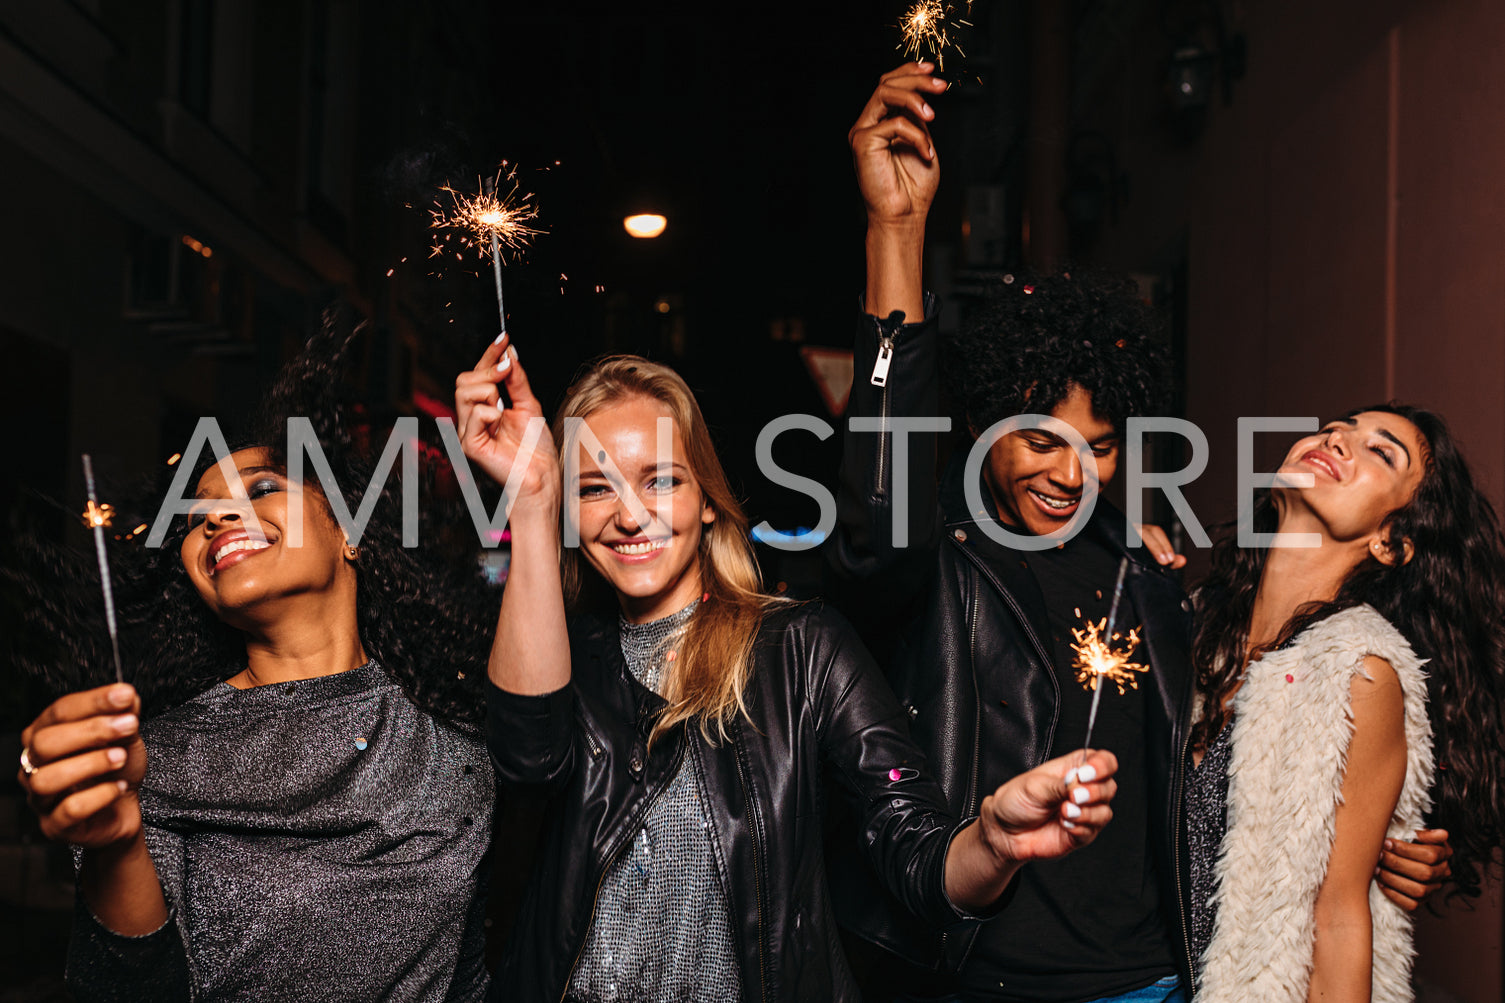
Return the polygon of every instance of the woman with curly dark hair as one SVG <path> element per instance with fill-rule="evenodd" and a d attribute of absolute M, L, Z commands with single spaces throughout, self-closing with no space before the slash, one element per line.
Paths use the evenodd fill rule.
<path fill-rule="evenodd" d="M 32 586 L 38 635 L 55 640 L 45 677 L 65 693 L 26 728 L 20 780 L 47 836 L 75 847 L 79 894 L 66 978 L 79 1000 L 476 1000 L 485 996 L 483 863 L 489 844 L 495 785 L 480 729 L 486 637 L 494 602 L 481 588 L 403 548 L 390 490 L 356 547 L 345 534 L 320 488 L 287 477 L 285 418 L 310 414 L 350 509 L 370 481 L 331 402 L 348 340 L 328 329 L 287 371 L 270 399 L 262 433 L 226 457 L 207 457 L 193 482 L 199 500 L 160 550 L 132 548 L 116 555 L 123 638 L 135 684 L 103 684 L 101 651 L 77 616 L 82 601 L 62 582 L 97 588 L 97 579 L 62 577 Z M 301 546 L 287 539 L 296 506 L 306 508 Z"/>
<path fill-rule="evenodd" d="M 1202 714 L 1194 730 L 1189 806 L 1193 869 L 1193 932 L 1204 967 L 1198 1000 L 1410 999 L 1410 917 L 1370 883 L 1384 843 L 1406 839 L 1426 814 L 1451 834 L 1455 890 L 1477 896 L 1481 874 L 1505 835 L 1505 751 L 1502 747 L 1501 681 L 1505 678 L 1505 545 L 1493 508 L 1478 488 L 1441 418 L 1417 407 L 1385 405 L 1351 412 L 1293 445 L 1280 470 L 1286 482 L 1259 496 L 1243 532 L 1302 534 L 1273 546 L 1241 546 L 1236 534 L 1217 544 L 1212 574 L 1201 592 L 1194 652 Z"/>

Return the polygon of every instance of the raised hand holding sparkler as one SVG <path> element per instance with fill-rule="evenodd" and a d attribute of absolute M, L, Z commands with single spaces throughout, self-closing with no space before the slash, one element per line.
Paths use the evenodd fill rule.
<path fill-rule="evenodd" d="M 527 224 L 538 216 L 536 207 L 530 203 L 531 193 L 519 195 L 514 171 L 505 176 L 511 187 L 504 196 L 500 194 L 503 181 L 502 168 L 495 176 L 478 184 L 478 194 L 471 196 L 446 185 L 439 190 L 449 196 L 450 206 L 440 205 L 431 211 L 431 229 L 450 232 L 439 238 L 431 249 L 431 258 L 444 253 L 446 241 L 455 238 L 465 247 L 491 257 L 502 333 L 506 332 L 506 314 L 503 295 L 501 248 L 520 252 L 532 237 L 544 232 Z"/>
<path fill-rule="evenodd" d="M 90 454 L 81 454 L 87 494 L 87 507 L 83 515 L 84 522 L 93 532 L 100 574 L 107 626 L 111 641 L 117 683 L 123 681 L 123 671 L 119 645 L 117 620 L 105 540 L 104 530 L 113 522 L 114 510 L 112 506 L 99 504 L 97 497 Z"/>
<path fill-rule="evenodd" d="M 1139 642 L 1139 628 L 1130 629 L 1126 637 L 1114 631 L 1128 564 L 1128 557 L 1121 561 L 1114 588 L 1109 614 L 1106 620 L 1095 623 L 1088 621 L 1084 628 L 1072 630 L 1075 642 L 1072 646 L 1077 656 L 1074 666 L 1077 681 L 1094 692 L 1083 749 L 1088 749 L 1105 681 L 1111 681 L 1122 695 L 1127 687 L 1138 688 L 1137 674 L 1148 671 L 1148 665 L 1129 661 Z M 1120 650 L 1113 644 L 1121 638 L 1125 642 Z"/>

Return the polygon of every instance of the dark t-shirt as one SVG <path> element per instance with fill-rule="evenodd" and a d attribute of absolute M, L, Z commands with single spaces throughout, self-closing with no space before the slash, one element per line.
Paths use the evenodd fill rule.
<path fill-rule="evenodd" d="M 1149 838 L 1145 753 L 1145 674 L 1138 674 L 1140 685 L 1121 694 L 1106 680 L 1091 740 L 1094 747 L 1112 750 L 1119 762 L 1113 819 L 1090 845 L 1059 860 L 1029 863 L 1021 872 L 1016 896 L 1000 915 L 984 925 L 960 976 L 968 999 L 1077 1003 L 1141 988 L 1175 972 Z M 1040 586 L 1049 619 L 1061 708 L 1050 755 L 1054 758 L 1080 750 L 1086 734 L 1092 692 L 1075 679 L 1072 629 L 1107 618 L 1120 559 L 1085 531 L 1060 548 L 1021 555 Z M 1121 601 L 1114 630 L 1125 634 L 1139 623 L 1127 594 Z"/>

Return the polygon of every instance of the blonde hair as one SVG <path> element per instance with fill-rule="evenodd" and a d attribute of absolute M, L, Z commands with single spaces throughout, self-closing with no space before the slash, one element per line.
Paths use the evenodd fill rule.
<path fill-rule="evenodd" d="M 582 418 L 631 398 L 645 398 L 661 404 L 670 412 L 684 444 L 687 464 L 716 518 L 704 526 L 697 560 L 703 598 L 686 627 L 666 677 L 662 694 L 667 702 L 649 737 L 649 747 L 664 733 L 682 722 L 697 719 L 707 742 L 726 740 L 728 726 L 738 712 L 747 717 L 743 694 L 752 671 L 752 648 L 766 610 L 784 601 L 763 593 L 759 567 L 750 541 L 748 520 L 729 484 L 692 391 L 673 369 L 637 356 L 623 355 L 602 359 L 569 388 L 552 424 L 556 445 L 568 470 L 571 458 L 564 457 L 566 418 Z M 566 604 L 574 610 L 591 603 L 593 589 L 605 583 L 597 576 L 584 577 L 579 548 L 566 546 L 560 553 Z"/>

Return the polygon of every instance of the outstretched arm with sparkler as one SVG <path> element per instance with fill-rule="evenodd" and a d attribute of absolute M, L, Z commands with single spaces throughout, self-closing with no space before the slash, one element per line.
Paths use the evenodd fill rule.
<path fill-rule="evenodd" d="M 92 913 L 106 928 L 127 936 L 140 936 L 159 929 L 167 919 L 167 907 L 157 871 L 147 849 L 137 791 L 146 771 L 147 754 L 139 732 L 140 699 L 133 687 L 120 683 L 64 696 L 53 702 L 22 734 L 24 752 L 19 780 L 47 838 L 82 847 L 79 891 Z"/>
<path fill-rule="evenodd" d="M 960 830 L 947 857 L 946 888 L 952 902 L 964 908 L 980 912 L 996 902 L 1022 865 L 1030 861 L 1057 858 L 1091 842 L 1113 816 L 1109 803 L 1116 792 L 1117 759 L 1111 752 L 1098 749 L 1084 759 L 1078 753 L 1051 760 L 1007 782 L 982 801 L 977 822 Z"/>
<path fill-rule="evenodd" d="M 907 63 L 884 75 L 848 135 L 868 221 L 866 244 L 867 270 L 866 312 L 880 318 L 900 309 L 912 323 L 924 316 L 922 275 L 923 245 L 926 218 L 939 182 L 939 168 L 928 126 L 936 114 L 927 97 L 946 91 L 946 82 L 934 76 L 932 63 Z"/>

